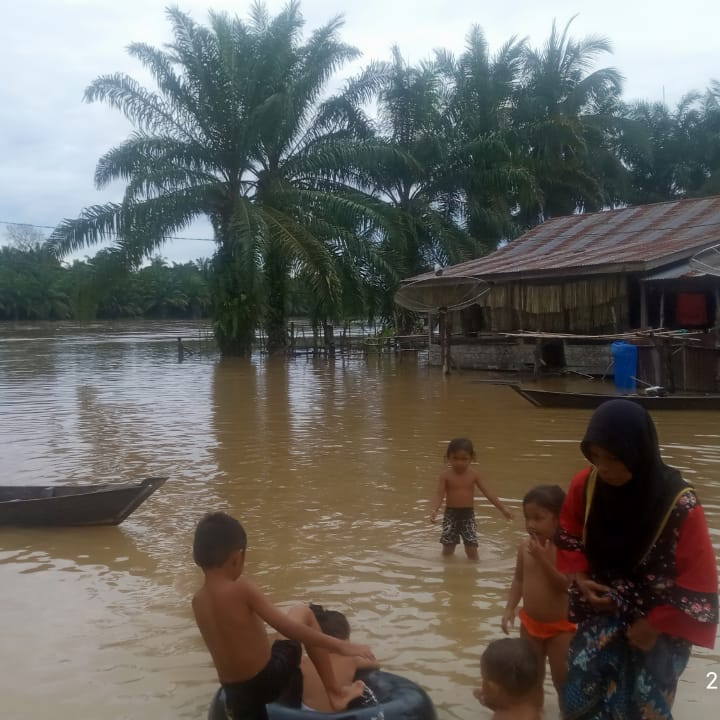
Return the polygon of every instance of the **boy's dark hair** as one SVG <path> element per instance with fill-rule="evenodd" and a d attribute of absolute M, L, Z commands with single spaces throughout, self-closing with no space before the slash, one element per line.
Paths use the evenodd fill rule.
<path fill-rule="evenodd" d="M 472 441 L 467 438 L 454 438 L 449 442 L 445 456 L 449 459 L 450 455 L 459 452 L 466 452 L 473 458 L 475 458 L 475 453 Z"/>
<path fill-rule="evenodd" d="M 350 636 L 350 628 L 349 623 L 344 614 L 338 611 L 324 609 L 322 606 L 310 603 L 309 607 L 315 616 L 322 631 L 326 634 L 342 640 L 348 640 Z"/>
<path fill-rule="evenodd" d="M 538 485 L 527 492 L 523 499 L 523 505 L 530 503 L 535 504 L 547 510 L 557 517 L 559 517 L 566 495 L 565 491 L 559 485 Z"/>
<path fill-rule="evenodd" d="M 207 513 L 198 523 L 195 532 L 193 544 L 193 557 L 196 564 L 204 569 L 218 568 L 224 564 L 233 552 L 245 549 L 247 544 L 246 534 L 241 524 L 234 518 L 223 512 Z"/>
<path fill-rule="evenodd" d="M 536 686 L 540 678 L 540 669 L 538 659 L 531 644 L 525 638 L 503 638 L 491 642 L 483 653 L 481 660 L 481 666 L 485 677 L 500 686 L 506 693 L 512 697 L 520 698 L 530 693 Z"/>

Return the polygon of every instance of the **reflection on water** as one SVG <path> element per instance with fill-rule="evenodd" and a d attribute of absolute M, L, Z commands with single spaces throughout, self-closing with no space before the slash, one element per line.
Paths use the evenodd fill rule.
<path fill-rule="evenodd" d="M 471 372 L 445 379 L 415 356 L 285 360 L 224 360 L 200 355 L 178 363 L 174 338 L 197 335 L 195 327 L 145 324 L 110 328 L 57 326 L 0 329 L 0 463 L 6 484 L 79 482 L 167 475 L 171 479 L 119 528 L 58 529 L 0 529 L 0 583 L 4 591 L 0 629 L 14 659 L 0 676 L 4 718 L 41 718 L 51 704 L 54 717 L 65 720 L 103 715 L 109 718 L 202 718 L 215 686 L 212 668 L 192 620 L 188 601 L 200 578 L 189 553 L 194 522 L 208 509 L 227 509 L 243 520 L 249 535 L 248 569 L 278 603 L 316 601 L 348 612 L 357 640 L 370 642 L 388 670 L 409 676 L 428 689 L 443 719 L 490 717 L 472 698 L 481 650 L 496 636 L 523 523 L 508 523 L 489 505 L 478 502 L 481 562 L 476 566 L 462 558 L 440 559 L 439 528 L 427 522 L 427 504 L 450 437 L 470 435 L 490 485 L 519 512 L 519 499 L 533 483 L 557 482 L 565 486 L 583 463 L 577 444 L 590 413 L 536 409 L 504 387 L 478 383 Z M 656 419 L 666 455 L 698 487 L 716 542 L 720 546 L 720 413 L 658 413 Z M 698 650 L 681 682 L 675 713 L 678 720 L 708 718 L 715 699 L 705 688 L 705 673 L 719 667 L 718 653 Z M 558 715 L 549 683 L 547 719 Z"/>

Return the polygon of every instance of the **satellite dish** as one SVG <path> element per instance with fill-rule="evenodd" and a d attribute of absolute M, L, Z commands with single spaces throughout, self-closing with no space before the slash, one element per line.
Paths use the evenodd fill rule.
<path fill-rule="evenodd" d="M 491 287 L 489 283 L 479 278 L 471 276 L 444 276 L 438 273 L 435 277 L 411 282 L 399 288 L 394 297 L 395 303 L 406 309 L 417 312 L 430 313 L 437 313 L 442 309 L 450 311 L 466 308 L 476 303 Z"/>
<path fill-rule="evenodd" d="M 705 249 L 699 252 L 692 257 L 689 264 L 695 270 L 703 272 L 710 275 L 720 276 L 720 244 Z"/>

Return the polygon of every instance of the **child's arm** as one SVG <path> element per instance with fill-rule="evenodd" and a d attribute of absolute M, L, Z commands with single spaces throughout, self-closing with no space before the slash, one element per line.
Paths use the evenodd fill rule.
<path fill-rule="evenodd" d="M 561 572 L 557 569 L 556 564 L 555 546 L 551 540 L 546 538 L 544 542 L 538 541 L 535 537 L 531 537 L 528 546 L 528 550 L 539 563 L 554 588 L 562 592 L 566 592 L 570 585 L 570 580 L 567 574 Z"/>
<path fill-rule="evenodd" d="M 438 512 L 444 500 L 446 492 L 446 482 L 444 473 L 439 476 L 435 494 L 432 503 L 432 508 L 430 514 L 430 521 L 434 523 Z"/>
<path fill-rule="evenodd" d="M 474 481 L 476 486 L 491 503 L 509 520 L 513 519 L 513 514 L 489 488 L 485 485 L 485 481 L 482 477 L 479 472 L 476 471 Z"/>
<path fill-rule="evenodd" d="M 506 608 L 501 621 L 501 628 L 505 634 L 509 634 L 508 626 L 514 626 L 515 615 L 517 607 L 522 597 L 523 556 L 523 545 L 521 544 L 518 549 L 515 570 L 512 582 L 509 590 Z"/>
<path fill-rule="evenodd" d="M 246 596 L 246 601 L 250 608 L 269 625 L 274 628 L 283 636 L 297 640 L 307 646 L 314 646 L 323 648 L 331 652 L 346 656 L 358 656 L 368 660 L 375 660 L 374 655 L 368 646 L 337 639 L 320 631 L 296 621 L 280 610 L 265 596 L 255 583 L 247 579 L 243 579 L 243 590 Z"/>
<path fill-rule="evenodd" d="M 376 670 L 380 668 L 380 663 L 376 659 L 370 660 L 360 657 L 356 657 L 355 662 L 356 672 L 362 670 Z"/>

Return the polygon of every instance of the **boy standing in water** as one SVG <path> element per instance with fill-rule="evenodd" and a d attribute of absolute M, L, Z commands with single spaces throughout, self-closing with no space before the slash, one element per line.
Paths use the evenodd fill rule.
<path fill-rule="evenodd" d="M 435 522 L 438 511 L 445 498 L 446 502 L 441 539 L 444 557 L 452 555 L 461 537 L 468 559 L 478 560 L 478 546 L 474 508 L 474 491 L 476 486 L 483 494 L 509 521 L 514 516 L 497 497 L 488 488 L 480 473 L 470 466 L 476 457 L 472 442 L 465 438 L 457 438 L 450 441 L 446 453 L 446 458 L 450 467 L 440 475 L 430 517 L 431 522 Z"/>
<path fill-rule="evenodd" d="M 198 627 L 211 655 L 226 697 L 226 706 L 233 720 L 267 720 L 265 705 L 277 699 L 298 676 L 302 652 L 301 641 L 319 672 L 333 710 L 345 709 L 349 701 L 363 694 L 364 684 L 358 681 L 341 687 L 336 681 L 329 652 L 375 660 L 368 647 L 337 639 L 323 633 L 309 607 L 299 606 L 285 613 L 276 608 L 253 581 L 242 575 L 245 559 L 246 535 L 239 522 L 225 513 L 217 512 L 206 515 L 196 526 L 193 548 L 194 561 L 202 568 L 205 577 L 203 585 L 194 596 L 192 606 Z M 269 624 L 288 639 L 276 641 L 270 646 L 264 623 Z"/>

